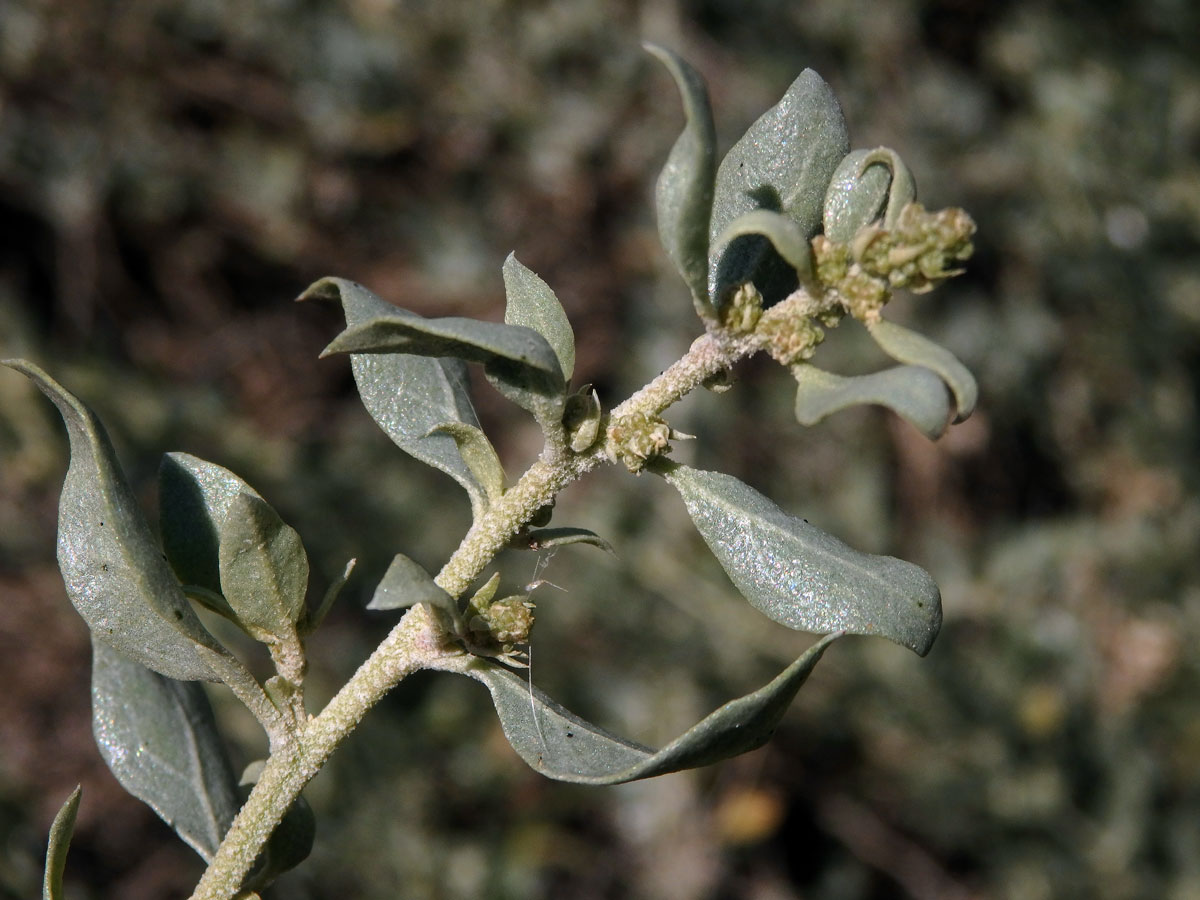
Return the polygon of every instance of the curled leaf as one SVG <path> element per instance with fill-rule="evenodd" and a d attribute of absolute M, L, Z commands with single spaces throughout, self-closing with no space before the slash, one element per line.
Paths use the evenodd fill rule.
<path fill-rule="evenodd" d="M 82 792 L 81 787 L 77 786 L 59 810 L 52 823 L 49 833 L 43 883 L 43 900 L 64 900 L 63 881 L 67 855 L 72 837 Z"/>
<path fill-rule="evenodd" d="M 659 751 L 615 736 L 570 712 L 512 670 L 478 657 L 451 657 L 439 664 L 448 671 L 456 671 L 481 681 L 489 689 L 506 738 L 529 767 L 555 780 L 585 784 L 617 784 L 707 765 L 759 748 L 769 739 L 790 703 L 836 635 L 831 635 L 816 643 L 772 681 L 756 691 L 723 705 Z"/>
<path fill-rule="evenodd" d="M 885 228 L 891 228 L 905 205 L 916 199 L 915 181 L 910 171 L 895 151 L 885 147 L 870 149 L 857 149 L 848 154 L 835 171 L 826 194 L 823 213 L 824 233 L 831 240 L 848 244 L 860 229 L 882 218 Z"/>
<path fill-rule="evenodd" d="M 966 419 L 974 409 L 978 395 L 977 384 L 972 374 L 951 352 L 918 333 L 886 320 L 880 319 L 866 324 L 873 339 L 888 355 L 900 362 L 923 367 L 937 373 L 950 389 L 954 396 L 957 410 L 955 421 L 960 422 Z"/>
<path fill-rule="evenodd" d="M 351 353 L 351 366 L 360 397 L 367 411 L 397 446 L 417 459 L 450 475 L 468 492 L 476 516 L 486 505 L 486 494 L 462 458 L 452 437 L 435 429 L 446 423 L 459 423 L 480 427 L 469 397 L 466 365 L 461 359 L 399 354 Z M 341 278 L 326 278 L 315 283 L 299 299 L 328 299 L 341 303 L 348 327 L 354 327 L 375 318 L 395 313 L 398 309 L 359 284 Z"/>
<path fill-rule="evenodd" d="M 659 233 L 664 249 L 690 289 L 695 307 L 702 320 L 714 320 L 714 311 L 709 301 L 708 280 L 709 235 L 716 167 L 716 144 L 714 123 L 706 85 L 698 72 L 676 53 L 651 43 L 645 43 L 644 48 L 661 61 L 673 78 L 682 97 L 686 120 L 684 129 L 674 144 L 656 184 L 656 209 Z"/>
<path fill-rule="evenodd" d="M 779 255 L 795 272 L 800 284 L 810 284 L 813 279 L 813 269 L 812 250 L 805 235 L 793 220 L 781 214 L 763 208 L 743 214 L 730 223 L 714 243 L 716 247 L 724 246 L 736 238 L 751 235 L 761 235 L 769 241 Z"/>
<path fill-rule="evenodd" d="M 594 445 L 599 436 L 602 417 L 602 409 L 597 392 L 588 384 L 567 398 L 563 416 L 563 425 L 567 432 L 568 443 L 572 450 L 582 454 Z"/>
<path fill-rule="evenodd" d="M 160 673 L 178 679 L 223 680 L 237 662 L 201 624 L 165 560 L 122 473 L 106 431 L 92 411 L 39 368 L 25 360 L 9 360 L 3 363 L 29 377 L 56 405 L 66 425 L 72 451 L 59 506 L 58 559 L 68 596 L 96 638 Z"/>
<path fill-rule="evenodd" d="M 916 565 L 894 558 L 861 553 L 803 519 L 787 514 L 766 497 L 732 476 L 675 465 L 660 467 L 667 481 L 679 492 L 696 527 L 737 588 L 751 604 L 772 619 L 793 629 L 821 633 L 841 632 L 886 637 L 925 656 L 942 624 L 940 592 L 928 573 Z"/>
<path fill-rule="evenodd" d="M 236 790 L 236 780 L 220 739 L 209 703 L 202 685 L 166 678 L 93 639 L 93 729 L 102 757 L 125 789 L 148 805 L 208 862 L 213 858 L 240 805 Z"/>
<path fill-rule="evenodd" d="M 564 380 L 569 381 L 574 367 L 575 357 L 574 334 L 566 315 L 553 290 L 536 274 L 510 253 L 502 268 L 506 294 L 505 323 L 528 327 L 542 335 L 556 354 Z"/>
<path fill-rule="evenodd" d="M 942 380 L 933 372 L 921 366 L 900 366 L 861 376 L 838 376 L 805 363 L 798 363 L 790 368 L 798 384 L 795 406 L 796 419 L 803 425 L 813 425 L 832 413 L 857 405 L 871 404 L 885 406 L 912 424 L 928 438 L 935 439 L 945 432 L 951 416 L 950 397 Z"/>

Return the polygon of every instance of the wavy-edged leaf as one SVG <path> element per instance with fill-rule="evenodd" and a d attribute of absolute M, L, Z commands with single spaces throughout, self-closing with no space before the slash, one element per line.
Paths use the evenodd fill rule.
<path fill-rule="evenodd" d="M 373 610 L 389 610 L 406 608 L 422 603 L 442 611 L 451 617 L 451 621 L 457 621 L 460 616 L 456 602 L 445 590 L 438 586 L 431 575 L 417 563 L 403 554 L 396 554 L 384 576 L 379 583 L 367 608 Z"/>
<path fill-rule="evenodd" d="M 489 503 L 497 501 L 504 494 L 506 477 L 494 447 L 480 428 L 462 423 L 445 423 L 436 427 L 435 431 L 445 432 L 454 439 L 458 447 L 460 454 L 478 483 L 482 486 Z"/>
<path fill-rule="evenodd" d="M 237 616 L 238 622 L 253 636 L 260 640 L 276 639 L 280 640 L 295 639 L 297 625 L 304 613 L 309 574 L 308 560 L 298 533 L 283 522 L 274 509 L 257 495 L 241 492 L 230 503 L 220 534 L 219 550 L 222 593 Z"/>
<path fill-rule="evenodd" d="M 578 543 L 590 545 L 615 555 L 615 551 L 610 543 L 590 530 L 577 527 L 558 527 L 533 530 L 514 538 L 515 545 L 527 549 L 538 551 Z"/>
<path fill-rule="evenodd" d="M 795 411 L 798 421 L 807 426 L 815 424 L 830 414 L 855 405 L 873 404 L 887 407 L 913 425 L 930 439 L 935 439 L 945 432 L 951 416 L 950 396 L 943 381 L 932 371 L 921 366 L 900 366 L 861 376 L 840 376 L 801 362 L 790 369 L 798 384 Z"/>
<path fill-rule="evenodd" d="M 554 350 L 542 335 L 530 328 L 460 317 L 428 318 L 394 307 L 387 315 L 374 317 L 346 329 L 323 351 L 322 356 L 343 352 L 360 353 L 410 354 L 428 357 L 451 357 L 483 364 L 486 377 L 506 397 L 531 412 L 544 424 L 556 423 L 561 419 L 566 391 L 565 381 Z"/>
<path fill-rule="evenodd" d="M 881 319 L 867 326 L 872 337 L 882 350 L 897 361 L 931 370 L 941 377 L 954 395 L 957 409 L 955 421 L 960 422 L 966 419 L 974 409 L 978 395 L 977 383 L 971 372 L 948 350 L 916 332 L 886 320 Z"/>
<path fill-rule="evenodd" d="M 43 900 L 64 900 L 63 879 L 68 851 L 72 837 L 82 792 L 81 786 L 77 786 L 59 810 L 50 826 L 43 883 Z"/>
<path fill-rule="evenodd" d="M 709 298 L 708 258 L 716 165 L 716 138 L 711 107 L 706 86 L 702 77 L 692 66 L 672 51 L 651 43 L 644 43 L 645 49 L 660 60 L 674 79 L 682 98 L 686 120 L 684 128 L 673 146 L 656 183 L 656 210 L 659 234 L 665 250 L 690 289 L 697 312 L 706 321 L 715 318 Z"/>
<path fill-rule="evenodd" d="M 569 382 L 574 369 L 575 355 L 574 334 L 566 314 L 554 292 L 545 281 L 511 254 L 506 258 L 502 271 L 506 294 L 505 323 L 528 327 L 542 335 L 552 348 L 557 358 L 564 380 Z"/>
<path fill-rule="evenodd" d="M 235 777 L 223 746 L 203 686 L 164 677 L 93 639 L 93 731 L 103 759 L 125 789 L 151 807 L 177 834 L 207 861 L 211 861 L 239 807 Z"/>
<path fill-rule="evenodd" d="M 440 425 L 455 422 L 478 427 L 479 423 L 469 397 L 466 365 L 461 359 L 399 354 L 351 353 L 351 367 L 360 396 L 367 411 L 397 446 L 417 459 L 450 475 L 468 492 L 476 515 L 486 504 L 486 495 L 461 457 L 452 436 L 434 430 Z M 299 299 L 328 299 L 341 303 L 348 328 L 397 312 L 397 308 L 357 283 L 338 278 L 325 278 L 311 286 Z"/>
<path fill-rule="evenodd" d="M 178 679 L 220 680 L 234 660 L 200 622 L 164 558 L 120 468 L 107 433 L 93 412 L 38 367 L 24 360 L 8 360 L 3 363 L 30 378 L 59 409 L 69 434 L 71 457 L 59 505 L 58 561 L 70 599 L 97 638 L 158 672 Z"/>
<path fill-rule="evenodd" d="M 796 630 L 821 633 L 842 632 L 886 637 L 925 656 L 940 628 L 942 617 L 939 590 L 927 572 L 913 564 L 891 557 L 861 553 L 801 518 L 787 514 L 766 497 L 732 476 L 677 465 L 661 468 L 666 479 L 679 492 L 696 527 L 735 585 L 751 604 L 773 620 Z"/>
<path fill-rule="evenodd" d="M 764 209 L 758 209 L 742 215 L 732 221 L 720 235 L 714 245 L 719 247 L 728 244 L 737 238 L 752 235 L 760 235 L 768 240 L 779 255 L 795 271 L 801 285 L 811 283 L 813 279 L 813 266 L 811 246 L 798 225 L 786 215 Z"/>
<path fill-rule="evenodd" d="M 771 682 L 754 692 L 725 704 L 662 749 L 657 751 L 614 735 L 570 712 L 515 672 L 480 657 L 455 657 L 441 664 L 446 670 L 461 672 L 482 682 L 489 690 L 507 740 L 531 768 L 555 780 L 592 785 L 617 784 L 707 765 L 759 748 L 770 738 L 789 704 L 836 635 L 831 635 L 816 643 Z"/>
<path fill-rule="evenodd" d="M 849 149 L 847 129 L 841 109 L 831 89 L 816 72 L 807 68 L 791 85 L 781 100 L 754 123 L 725 156 L 716 173 L 709 241 L 713 241 L 738 217 L 759 208 L 783 213 L 795 222 L 807 241 L 820 229 L 826 190 L 837 167 Z M 732 287 L 752 279 L 769 302 L 773 302 L 772 284 L 759 282 L 775 275 L 759 271 L 770 261 L 769 245 L 761 238 L 743 237 L 709 258 L 709 296 L 716 300 Z"/>

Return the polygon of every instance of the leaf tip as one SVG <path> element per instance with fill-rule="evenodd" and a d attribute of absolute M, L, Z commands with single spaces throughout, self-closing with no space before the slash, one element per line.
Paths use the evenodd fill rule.
<path fill-rule="evenodd" d="M 302 302 L 312 300 L 320 300 L 336 302 L 341 302 L 341 291 L 336 278 L 332 277 L 325 277 L 313 283 L 295 298 L 295 302 Z"/>

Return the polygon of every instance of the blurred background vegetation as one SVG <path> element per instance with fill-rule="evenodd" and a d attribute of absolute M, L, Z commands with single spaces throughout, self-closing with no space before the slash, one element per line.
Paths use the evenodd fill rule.
<path fill-rule="evenodd" d="M 680 51 L 708 76 L 724 147 L 810 65 L 835 87 L 857 146 L 892 145 L 915 171 L 927 206 L 963 205 L 981 227 L 968 274 L 930 296 L 897 299 L 890 313 L 949 345 L 980 377 L 981 409 L 936 445 L 880 410 L 852 410 L 808 431 L 793 422 L 789 377 L 771 364 L 746 366 L 734 393 L 688 399 L 671 421 L 702 438 L 680 456 L 739 476 L 860 548 L 903 556 L 928 567 L 942 585 L 947 624 L 927 660 L 879 641 L 845 640 L 830 652 L 766 749 L 710 769 L 607 790 L 558 785 L 528 771 L 504 743 L 482 688 L 447 676 L 416 676 L 374 712 L 307 792 L 320 818 L 315 856 L 276 891 L 287 898 L 1015 898 L 1200 898 L 1200 606 L 1196 399 L 1200 365 L 1200 7 L 1185 0 L 1085 3 L 1042 0 L 603 0 L 349 0 L 132 0 L 10 0 L 0 5 L 0 356 L 31 356 L 100 411 L 149 510 L 159 454 L 180 448 L 228 466 L 251 481 L 306 538 L 317 592 L 355 555 L 360 567 L 340 607 L 311 644 L 314 709 L 351 673 L 395 618 L 361 609 L 395 550 L 437 569 L 468 524 L 467 501 L 448 480 L 397 452 L 356 402 L 346 360 L 315 358 L 341 325 L 337 310 L 288 302 L 316 277 L 342 274 L 421 314 L 502 316 L 501 260 L 511 250 L 556 288 L 578 332 L 578 375 L 612 405 L 678 356 L 698 330 L 685 291 L 657 246 L 650 188 L 683 119 L 673 85 L 638 46 L 647 36 Z M 108 776 L 90 738 L 87 633 L 65 599 L 54 561 L 55 507 L 67 456 L 53 409 L 15 373 L 0 377 L 0 896 L 35 897 L 48 821 L 77 781 L 85 792 L 68 874 L 72 899 L 186 897 L 200 861 Z M 761 683 L 807 643 L 742 604 L 663 484 L 609 470 L 568 490 L 554 522 L 592 527 L 617 545 L 618 557 L 567 547 L 544 570 L 533 656 L 535 680 L 572 707 L 646 743 L 664 742 L 716 705 Z M 480 414 L 514 477 L 539 449 L 530 422 L 478 383 Z M 847 327 L 817 357 L 840 371 L 868 370 L 880 360 Z M 252 722 L 214 691 L 238 764 L 264 752 Z M 515 554 L 499 563 L 513 586 L 532 577 L 535 557 Z"/>

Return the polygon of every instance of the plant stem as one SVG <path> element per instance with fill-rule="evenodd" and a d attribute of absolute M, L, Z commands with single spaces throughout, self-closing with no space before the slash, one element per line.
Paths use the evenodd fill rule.
<path fill-rule="evenodd" d="M 291 742 L 274 752 L 193 895 L 191 900 L 227 900 L 234 897 L 277 824 L 304 788 L 372 706 L 403 678 L 448 656 L 463 655 L 465 651 L 449 639 L 427 607 L 418 605 L 409 610 L 386 638 L 316 718 L 310 718 Z M 607 460 L 603 441 L 580 455 L 567 450 L 558 442 L 548 442 L 547 449 L 522 477 L 476 520 L 435 581 L 452 596 L 460 596 L 482 572 L 506 543 L 567 485 Z M 611 412 L 609 420 L 633 414 L 658 415 L 702 383 L 763 346 L 762 336 L 752 333 L 738 335 L 716 332 L 699 337 L 682 358 Z M 789 299 L 763 315 L 763 319 L 788 314 Z"/>

